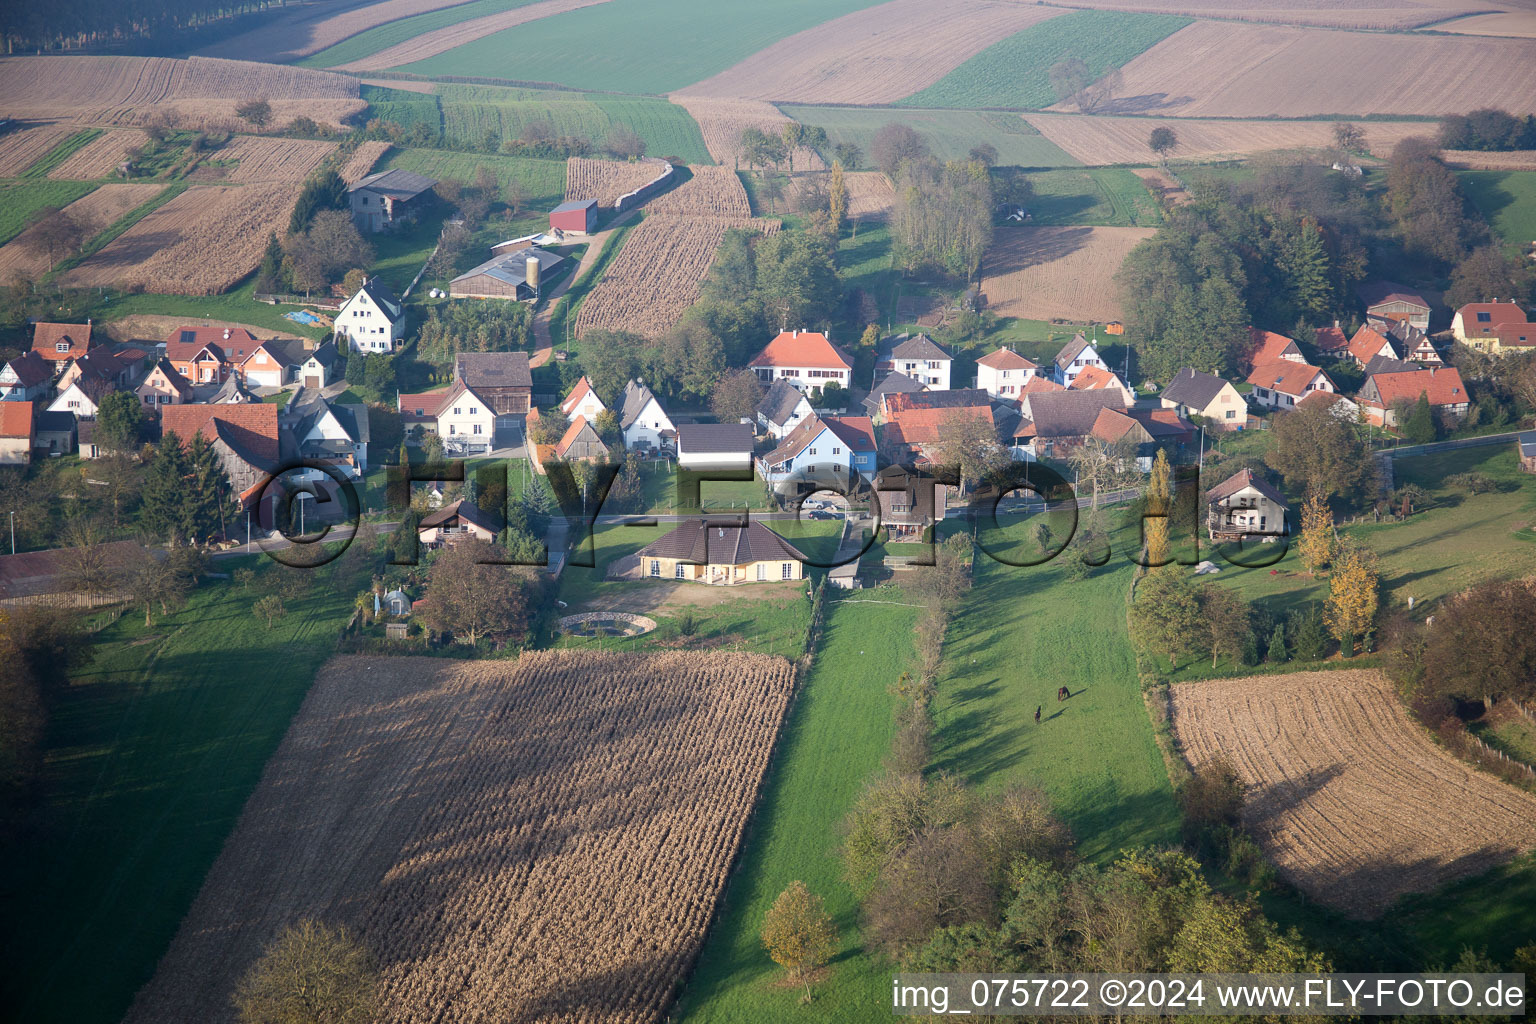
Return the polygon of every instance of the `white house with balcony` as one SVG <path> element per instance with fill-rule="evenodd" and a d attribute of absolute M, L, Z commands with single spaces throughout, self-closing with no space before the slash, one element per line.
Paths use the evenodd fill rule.
<path fill-rule="evenodd" d="M 448 453 L 454 455 L 482 454 L 491 450 L 495 435 L 496 415 L 492 406 L 461 381 L 457 381 L 443 396 L 436 413 L 436 431 Z"/>
<path fill-rule="evenodd" d="M 1030 380 L 1037 376 L 1039 369 L 1038 365 L 1007 347 L 1003 347 L 977 360 L 977 387 L 988 392 L 992 397 L 1006 401 L 1017 401 Z"/>

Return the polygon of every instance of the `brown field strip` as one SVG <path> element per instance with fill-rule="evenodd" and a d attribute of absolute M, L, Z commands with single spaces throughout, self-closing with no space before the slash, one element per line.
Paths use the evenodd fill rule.
<path fill-rule="evenodd" d="M 782 39 L 728 69 L 679 92 L 691 95 L 811 103 L 885 104 L 897 101 L 933 84 L 980 51 L 1029 26 L 1065 13 L 1062 9 L 995 0 L 954 0 L 940 5 L 927 0 L 894 0 L 855 12 Z"/>
<path fill-rule="evenodd" d="M 376 71 L 389 69 L 425 59 L 508 28 L 577 9 L 607 2 L 609 0 L 542 0 L 537 3 L 431 30 L 402 43 L 391 46 L 366 57 L 336 66 L 337 71 Z"/>
<path fill-rule="evenodd" d="M 16 177 L 79 129 L 68 125 L 45 123 L 14 130 L 0 137 L 0 177 Z"/>
<path fill-rule="evenodd" d="M 470 0 L 383 0 L 383 2 L 363 4 L 331 15 L 325 6 L 314 7 L 304 6 L 291 13 L 280 13 L 261 27 L 214 43 L 197 51 L 202 56 L 233 59 L 258 59 L 275 63 L 283 63 L 310 55 L 367 30 L 395 20 L 462 4 Z"/>
<path fill-rule="evenodd" d="M 159 184 L 137 184 L 115 183 L 103 185 L 65 207 L 66 211 L 87 225 L 92 236 L 106 229 L 127 214 L 160 194 L 166 186 Z M 0 247 L 0 282 L 9 282 L 15 278 L 34 279 L 50 269 L 47 257 L 29 251 L 24 233 Z"/>
<path fill-rule="evenodd" d="M 1218 0 L 1053 0 L 1058 6 L 1219 18 L 1263 23 L 1361 29 L 1409 29 L 1428 25 L 1471 12 L 1488 9 L 1488 5 L 1475 0 L 1431 0 L 1427 3 L 1408 0 L 1391 3 L 1373 0 L 1248 0 L 1234 6 Z"/>
<path fill-rule="evenodd" d="M 890 179 L 881 171 L 860 171 L 845 173 L 845 183 L 848 190 L 848 205 L 847 216 L 854 218 L 882 218 L 890 215 L 895 199 L 895 191 Z"/>
<path fill-rule="evenodd" d="M 740 141 L 741 132 L 748 127 L 755 127 L 768 132 L 777 132 L 792 120 L 771 104 L 760 100 L 727 99 L 675 93 L 668 96 L 672 101 L 685 108 L 699 126 L 710 155 L 718 164 L 733 166 L 742 156 Z M 818 170 L 826 168 L 824 162 L 812 150 L 799 150 L 794 157 L 798 170 Z"/>
<path fill-rule="evenodd" d="M 648 214 L 669 214 L 734 218 L 748 218 L 752 216 L 748 195 L 737 173 L 729 167 L 705 165 L 689 166 L 692 178 L 648 203 L 646 207 Z"/>
<path fill-rule="evenodd" d="M 305 915 L 356 929 L 381 966 L 380 1002 L 390 1023 L 555 1021 L 632 1022 L 661 1020 L 698 951 L 742 837 L 793 687 L 792 665 L 782 659 L 746 654 L 669 653 L 656 656 L 565 652 L 526 652 L 515 662 L 458 662 L 420 658 L 336 658 L 323 669 L 209 874 L 170 948 L 125 1018 L 129 1024 L 225 1024 L 234 1018 L 229 996 L 237 979 L 282 927 Z"/>
<path fill-rule="evenodd" d="M 1109 321 L 1121 317 L 1119 297 L 1113 279 L 1126 255 L 1141 241 L 1155 234 L 1154 229 L 1129 227 L 1018 227 L 998 228 L 983 264 L 981 289 L 988 309 L 1000 315 L 1045 320 L 1061 318 L 1076 322 Z"/>
<path fill-rule="evenodd" d="M 567 163 L 567 173 L 564 197 L 568 200 L 597 199 L 601 207 L 611 207 L 618 198 L 641 188 L 658 178 L 666 169 L 665 162 L 656 161 L 631 163 L 626 161 L 602 160 L 580 157 L 569 157 Z"/>
<path fill-rule="evenodd" d="M 382 141 L 366 141 L 359 144 L 340 171 L 340 175 L 347 184 L 354 183 L 371 172 L 374 166 L 390 148 L 390 143 Z"/>
<path fill-rule="evenodd" d="M 291 184 L 195 187 L 166 202 L 61 278 L 66 287 L 127 286 L 154 292 L 202 295 L 222 293 L 256 268 L 270 233 L 283 233 L 296 196 Z"/>
<path fill-rule="evenodd" d="M 235 106 L 251 97 L 267 97 L 273 109 L 273 125 L 280 127 L 299 115 L 334 124 L 364 108 L 356 80 L 328 72 L 250 62 L 195 57 L 188 59 L 92 56 L 0 57 L 0 92 L 12 117 L 70 119 L 89 124 L 138 126 L 163 117 L 176 125 L 214 130 L 237 130 L 245 125 L 234 115 Z"/>
<path fill-rule="evenodd" d="M 1536 150 L 1526 150 L 1499 152 L 1464 150 L 1445 150 L 1442 157 L 1449 166 L 1466 169 L 1501 170 L 1536 170 Z"/>
<path fill-rule="evenodd" d="M 1505 37 L 1536 38 L 1536 11 L 1514 11 L 1470 16 L 1453 21 L 1434 25 L 1433 30 L 1438 32 Z"/>
<path fill-rule="evenodd" d="M 1353 670 L 1176 684 L 1172 691 L 1173 723 L 1184 752 L 1196 766 L 1219 753 L 1230 758 L 1248 788 L 1243 819 L 1283 877 L 1313 898 L 1353 916 L 1377 917 L 1403 894 L 1432 890 L 1458 877 L 1480 873 L 1536 845 L 1536 798 L 1466 766 L 1432 741 L 1408 716 L 1387 679 L 1376 670 Z"/>
<path fill-rule="evenodd" d="M 301 183 L 337 147 L 331 142 L 251 136 L 237 136 L 213 157 L 220 160 L 239 160 L 228 180 L 243 183 Z"/>
<path fill-rule="evenodd" d="M 1035 113 L 1023 115 L 1026 121 L 1052 142 L 1086 165 L 1149 163 L 1157 161 L 1146 140 L 1156 127 L 1171 127 L 1178 139 L 1178 145 L 1168 156 L 1173 162 L 1236 158 L 1271 150 L 1322 148 L 1332 145 L 1333 122 L 1125 117 Z M 1434 134 L 1436 125 L 1419 122 L 1361 122 L 1370 152 L 1384 157 L 1404 136 Z"/>
<path fill-rule="evenodd" d="M 1158 43 L 1123 67 L 1123 84 L 1106 113 L 1141 113 L 1185 116 L 1286 117 L 1381 114 L 1438 115 L 1492 106 L 1520 114 L 1536 113 L 1536 40 L 1395 33 L 1363 33 L 1197 21 Z"/>
<path fill-rule="evenodd" d="M 148 135 L 142 131 L 130 129 L 109 129 L 74 153 L 49 173 L 48 177 L 57 180 L 94 180 L 112 175 L 125 159 L 128 152 L 148 142 Z"/>

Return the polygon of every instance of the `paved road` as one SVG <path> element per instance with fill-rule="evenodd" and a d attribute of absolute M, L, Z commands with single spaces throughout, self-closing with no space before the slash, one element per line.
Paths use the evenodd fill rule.
<path fill-rule="evenodd" d="M 1401 445 L 1396 447 L 1379 449 L 1375 454 L 1382 455 L 1393 459 L 1418 456 L 1460 449 L 1512 443 L 1524 431 L 1509 431 L 1499 433 L 1418 445 Z"/>

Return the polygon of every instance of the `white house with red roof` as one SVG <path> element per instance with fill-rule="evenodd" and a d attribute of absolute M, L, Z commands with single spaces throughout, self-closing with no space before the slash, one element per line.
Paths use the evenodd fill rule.
<path fill-rule="evenodd" d="M 1347 351 L 1349 355 L 1359 366 L 1364 367 L 1376 356 L 1385 356 L 1392 359 L 1399 359 L 1399 354 L 1389 338 L 1369 325 L 1362 325 L 1350 340 Z"/>
<path fill-rule="evenodd" d="M 1007 347 L 1003 347 L 977 360 L 977 387 L 988 392 L 992 397 L 1009 401 L 1016 400 L 1027 383 L 1038 374 L 1038 365 Z"/>
<path fill-rule="evenodd" d="M 596 394 L 588 377 L 583 375 L 560 405 L 560 410 L 566 417 L 568 421 L 573 423 L 578 418 L 582 418 L 590 422 L 595 420 L 598 414 L 606 410 L 606 406 Z"/>
<path fill-rule="evenodd" d="M 1089 367 L 1108 368 L 1094 345 L 1080 331 L 1054 356 L 1054 380 L 1064 386 L 1070 386 L 1080 372 Z"/>
<path fill-rule="evenodd" d="M 748 363 L 749 367 L 766 387 L 776 380 L 787 380 L 803 391 L 819 388 L 831 383 L 847 388 L 851 383 L 852 364 L 823 333 L 796 330 L 782 332 Z"/>
<path fill-rule="evenodd" d="M 1112 371 L 1102 367 L 1092 366 L 1086 368 L 1073 379 L 1069 389 L 1082 391 L 1089 390 L 1112 390 L 1120 392 L 1124 406 L 1129 407 L 1135 404 L 1135 395 L 1132 389 L 1128 387 L 1120 377 Z"/>
<path fill-rule="evenodd" d="M 36 351 L 30 350 L 9 361 L 0 370 L 0 401 L 33 401 L 41 399 L 48 394 L 57 365 L 42 358 Z"/>
<path fill-rule="evenodd" d="M 1248 362 L 1249 367 L 1256 367 L 1275 362 L 1286 361 L 1305 364 L 1306 359 L 1296 341 L 1286 336 L 1273 332 L 1250 327 L 1250 354 Z"/>
<path fill-rule="evenodd" d="M 1323 370 L 1305 363 L 1284 359 L 1256 366 L 1246 381 L 1253 386 L 1252 399 L 1256 405 L 1274 409 L 1292 409 L 1308 394 L 1316 391 L 1337 392 L 1337 387 Z"/>
<path fill-rule="evenodd" d="M 85 355 L 91 350 L 94 344 L 92 337 L 92 322 L 88 320 L 85 324 L 67 324 L 38 321 L 34 325 L 32 348 L 41 358 L 55 364 L 62 364 Z"/>

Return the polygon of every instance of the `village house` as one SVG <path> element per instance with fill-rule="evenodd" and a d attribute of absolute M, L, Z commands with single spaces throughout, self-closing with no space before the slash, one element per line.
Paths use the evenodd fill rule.
<path fill-rule="evenodd" d="M 207 398 L 207 403 L 216 405 L 227 404 L 255 403 L 260 400 L 248 388 L 238 373 L 230 375 L 211 397 Z"/>
<path fill-rule="evenodd" d="M 183 404 L 194 400 L 194 389 L 182 374 L 175 369 L 168 359 L 162 357 L 158 360 L 135 390 L 143 405 L 153 410 L 165 405 Z"/>
<path fill-rule="evenodd" d="M 891 372 L 899 372 L 931 389 L 946 390 L 950 387 L 952 356 L 925 334 L 902 334 L 883 338 L 878 345 L 872 383 L 880 381 Z"/>
<path fill-rule="evenodd" d="M 1109 390 L 1118 392 L 1123 403 L 1127 408 L 1135 404 L 1135 392 L 1116 374 L 1110 370 L 1090 365 L 1077 375 L 1071 383 L 1068 389 L 1081 391 L 1098 390 Z"/>
<path fill-rule="evenodd" d="M 437 432 L 437 416 L 448 393 L 447 389 L 418 393 L 397 393 L 397 408 L 407 440 L 415 441 L 418 434 Z"/>
<path fill-rule="evenodd" d="M 1178 451 L 1193 440 L 1193 426 L 1173 409 L 1131 410 L 1123 411 L 1108 407 L 1101 409 L 1088 436 L 1112 445 L 1125 444 L 1133 448 L 1137 471 L 1150 474 L 1157 450 L 1165 448 L 1176 461 Z"/>
<path fill-rule="evenodd" d="M 430 548 L 449 546 L 465 538 L 489 543 L 493 543 L 503 526 L 473 502 L 461 498 L 422 518 L 418 524 L 418 539 L 424 545 Z"/>
<path fill-rule="evenodd" d="M 608 576 L 689 581 L 719 586 L 803 580 L 806 555 L 758 520 L 750 519 L 744 526 L 737 522 L 714 522 L 701 518 L 680 523 L 675 529 L 637 551 L 635 555 L 609 566 Z"/>
<path fill-rule="evenodd" d="M 1442 422 L 1451 423 L 1464 419 L 1468 410 L 1470 399 L 1459 372 L 1453 367 L 1441 367 L 1402 372 L 1372 374 L 1367 378 L 1357 397 L 1358 403 L 1365 411 L 1370 424 L 1391 428 L 1400 425 L 1396 407 L 1416 404 L 1422 395 L 1427 397 L 1432 410 Z"/>
<path fill-rule="evenodd" d="M 600 413 L 606 411 L 606 407 L 593 389 L 589 377 L 583 376 L 578 381 L 569 394 L 560 405 L 560 412 L 566 416 L 568 422 L 574 422 L 578 417 L 593 422 Z"/>
<path fill-rule="evenodd" d="M 1030 457 L 1037 459 L 1064 456 L 1070 449 L 1080 445 L 1090 435 L 1102 409 L 1124 411 L 1119 393 L 1102 390 L 1043 392 L 1025 395 L 1021 404 L 1022 417 L 1014 430 L 1014 443 Z"/>
<path fill-rule="evenodd" d="M 92 322 L 88 320 L 85 324 L 68 324 L 37 321 L 33 326 L 33 338 L 31 350 L 43 359 L 57 366 L 86 355 L 95 345 L 92 335 Z"/>
<path fill-rule="evenodd" d="M 1369 325 L 1362 325 L 1351 339 L 1347 350 L 1349 355 L 1357 365 L 1363 368 L 1373 359 L 1379 356 L 1385 356 L 1392 359 L 1399 359 L 1399 354 L 1389 338 Z"/>
<path fill-rule="evenodd" d="M 631 379 L 626 385 L 620 405 L 619 419 L 625 447 L 629 449 L 656 450 L 674 447 L 678 430 L 649 387 L 640 381 Z"/>
<path fill-rule="evenodd" d="M 1246 361 L 1248 366 L 1252 368 L 1276 362 L 1285 361 L 1304 364 L 1306 359 L 1296 341 L 1286 336 L 1273 332 L 1250 327 L 1249 355 Z"/>
<path fill-rule="evenodd" d="M 1174 410 L 1187 417 L 1198 417 L 1206 421 L 1212 429 L 1229 430 L 1240 430 L 1245 428 L 1248 416 L 1247 403 L 1231 382 L 1221 377 L 1186 367 L 1178 371 L 1159 396 L 1162 408 Z"/>
<path fill-rule="evenodd" d="M 1002 347 L 977 360 L 977 387 L 988 392 L 993 397 L 1007 402 L 1017 399 L 1023 386 L 1037 375 L 1038 365 L 1007 347 Z"/>
<path fill-rule="evenodd" d="M 767 390 L 755 410 L 756 420 L 768 436 L 777 439 L 782 439 L 803 421 L 814 414 L 806 395 L 786 379 L 777 379 Z"/>
<path fill-rule="evenodd" d="M 299 458 L 332 466 L 351 479 L 359 480 L 368 469 L 368 445 L 370 437 L 369 407 L 360 403 L 337 403 L 327 400 L 317 391 L 301 387 L 289 398 L 280 417 L 280 427 L 288 433 Z"/>
<path fill-rule="evenodd" d="M 607 446 L 592 425 L 586 418 L 579 416 L 571 421 L 565 433 L 554 446 L 554 456 L 565 461 L 597 461 L 607 456 Z"/>
<path fill-rule="evenodd" d="M 30 463 L 34 439 L 34 404 L 29 401 L 0 402 L 0 465 L 26 465 Z"/>
<path fill-rule="evenodd" d="M 1345 396 L 1335 392 L 1315 391 L 1305 395 L 1295 407 L 1299 409 L 1308 409 L 1316 407 L 1326 408 L 1333 416 L 1347 423 L 1359 423 L 1360 407 L 1356 402 Z"/>
<path fill-rule="evenodd" d="M 1339 320 L 1335 320 L 1332 325 L 1319 328 L 1314 332 L 1314 346 L 1320 356 L 1329 361 L 1336 361 L 1347 356 L 1349 340 Z"/>
<path fill-rule="evenodd" d="M 99 346 L 83 357 L 68 363 L 58 377 L 55 387 L 62 390 L 77 382 L 94 382 L 104 385 L 109 389 L 117 389 L 125 387 L 132 383 L 138 364 L 136 360 L 123 358 Z"/>
<path fill-rule="evenodd" d="M 1291 409 L 1306 395 L 1314 391 L 1337 391 L 1337 387 L 1323 370 L 1302 362 L 1282 360 L 1256 366 L 1246 381 L 1253 386 L 1252 397 L 1255 404 L 1274 409 Z"/>
<path fill-rule="evenodd" d="M 176 371 L 192 384 L 222 383 L 237 363 L 260 344 L 256 336 L 246 329 L 214 326 L 177 328 L 165 338 L 165 357 Z"/>
<path fill-rule="evenodd" d="M 915 406 L 899 401 L 887 405 L 884 418 L 879 427 L 879 446 L 890 464 L 916 466 L 934 461 L 946 431 L 963 424 L 972 424 L 978 434 L 984 431 L 995 433 L 996 425 L 990 405 Z M 913 396 L 893 396 L 899 399 Z"/>
<path fill-rule="evenodd" d="M 113 389 L 110 383 L 99 378 L 90 377 L 77 380 L 61 391 L 46 407 L 47 411 L 67 413 L 81 419 L 95 419 L 101 398 Z"/>
<path fill-rule="evenodd" d="M 1376 355 L 1363 367 L 1365 377 L 1380 373 L 1410 372 L 1425 369 L 1419 364 L 1385 355 Z"/>
<path fill-rule="evenodd" d="M 350 351 L 365 353 L 391 353 L 403 341 L 406 331 L 406 317 L 403 304 L 386 283 L 376 278 L 363 278 L 358 291 L 343 303 L 334 319 L 334 335 L 346 343 Z"/>
<path fill-rule="evenodd" d="M 493 445 L 497 422 L 497 417 L 489 401 L 460 378 L 442 395 L 435 419 L 435 431 L 443 443 L 445 450 L 455 456 L 477 455 L 489 452 Z"/>
<path fill-rule="evenodd" d="M 274 525 L 277 504 L 281 499 L 281 487 L 266 487 L 272 473 L 279 468 L 281 455 L 278 405 L 266 403 L 215 405 L 204 402 L 163 406 L 160 411 L 162 435 L 175 434 L 185 446 L 200 434 L 211 445 L 243 508 L 255 512 L 258 521 L 268 528 Z"/>
<path fill-rule="evenodd" d="M 521 426 L 532 405 L 532 375 L 527 352 L 460 352 L 455 356 L 453 375 L 455 381 L 461 381 L 487 402 L 494 413 L 497 427 L 510 429 Z"/>
<path fill-rule="evenodd" d="M 1520 432 L 1517 437 L 1517 450 L 1521 468 L 1525 473 L 1536 473 L 1536 430 Z"/>
<path fill-rule="evenodd" d="M 1373 316 L 1388 320 L 1402 320 L 1426 332 L 1430 329 L 1430 305 L 1421 295 L 1401 285 L 1386 281 L 1362 283 L 1355 291 L 1366 308 L 1367 316 Z"/>
<path fill-rule="evenodd" d="M 294 356 L 286 343 L 278 339 L 271 339 L 257 343 L 244 358 L 235 364 L 236 371 L 248 386 L 279 388 L 291 381 Z M 297 343 L 298 351 L 302 352 L 302 343 Z"/>
<path fill-rule="evenodd" d="M 338 351 L 334 340 L 327 340 L 317 348 L 305 352 L 294 368 L 294 378 L 306 388 L 317 390 L 329 386 L 337 377 L 340 361 Z"/>
<path fill-rule="evenodd" d="M 1483 353 L 1496 354 L 1501 346 L 1500 329 L 1505 327 L 1518 328 L 1530 328 L 1528 314 L 1518 303 L 1495 300 L 1491 302 L 1473 303 L 1462 306 L 1453 315 L 1451 332 L 1454 339 Z"/>
<path fill-rule="evenodd" d="M 1206 492 L 1208 534 L 1213 541 L 1238 541 L 1251 537 L 1274 537 L 1286 534 L 1287 502 L 1282 494 L 1264 479 L 1246 468 Z"/>
<path fill-rule="evenodd" d="M 875 445 L 872 425 L 867 417 L 820 417 L 812 415 L 795 427 L 774 450 L 757 459 L 758 473 L 773 486 L 787 481 L 828 487 L 838 491 L 847 491 L 855 479 L 855 471 L 866 481 L 875 471 Z"/>
<path fill-rule="evenodd" d="M 678 467 L 692 469 L 751 469 L 754 446 L 753 430 L 749 425 L 740 423 L 693 423 L 676 427 Z"/>
<path fill-rule="evenodd" d="M 1053 361 L 1053 372 L 1055 381 L 1064 386 L 1069 386 L 1083 370 L 1091 366 L 1103 369 L 1109 369 L 1095 348 L 1095 346 L 1080 332 L 1058 352 Z"/>
<path fill-rule="evenodd" d="M 927 386 L 897 371 L 892 371 L 868 395 L 862 403 L 867 412 L 877 424 L 881 421 L 882 412 L 887 396 L 898 394 L 911 394 L 928 391 Z"/>
<path fill-rule="evenodd" d="M 56 365 L 43 358 L 35 351 L 30 350 L 8 362 L 0 370 L 0 401 L 35 401 L 44 398 L 50 389 Z"/>
<path fill-rule="evenodd" d="M 51 454 L 68 454 L 74 451 L 76 445 L 77 423 L 76 417 L 68 413 L 45 411 L 36 414 L 33 445 L 36 449 Z"/>
<path fill-rule="evenodd" d="M 881 469 L 875 476 L 874 492 L 880 525 L 891 541 L 921 541 L 931 527 L 945 518 L 947 487 L 930 477 L 923 476 L 906 467 L 895 465 Z"/>
<path fill-rule="evenodd" d="M 566 261 L 565 257 L 536 247 L 525 248 L 499 254 L 449 281 L 449 296 L 454 298 L 502 299 L 529 302 L 536 301 L 541 295 L 544 284 Z"/>
<path fill-rule="evenodd" d="M 392 169 L 367 175 L 347 188 L 347 197 L 352 218 L 360 230 L 368 232 L 379 232 L 416 219 L 420 210 L 432 201 L 426 194 L 438 183 L 433 179 L 398 169 Z"/>
<path fill-rule="evenodd" d="M 757 374 L 761 383 L 766 387 L 777 379 L 784 379 L 805 391 L 822 388 L 829 383 L 848 388 L 851 382 L 852 364 L 823 333 L 796 330 L 782 332 L 749 362 L 748 367 Z"/>

